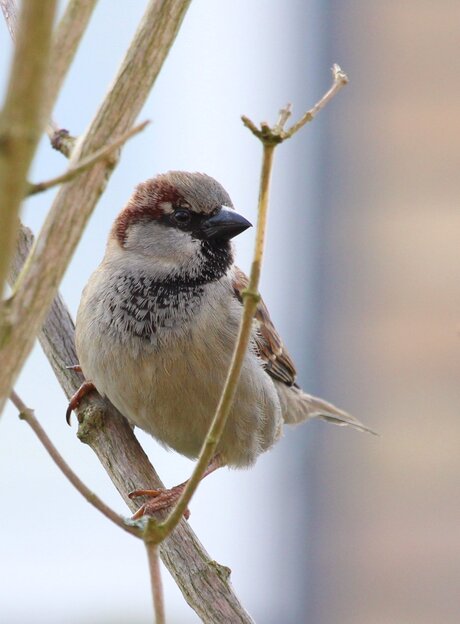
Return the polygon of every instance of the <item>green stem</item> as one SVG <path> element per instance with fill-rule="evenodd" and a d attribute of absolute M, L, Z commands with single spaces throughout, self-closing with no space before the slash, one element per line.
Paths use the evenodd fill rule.
<path fill-rule="evenodd" d="M 264 247 L 267 221 L 270 182 L 275 145 L 270 143 L 264 143 L 257 226 L 255 244 L 254 256 L 251 268 L 248 288 L 243 293 L 244 307 L 238 335 L 226 380 L 214 418 L 200 453 L 197 464 L 176 505 L 165 521 L 152 530 L 158 535 L 152 535 L 152 539 L 162 540 L 171 533 L 182 517 L 206 470 L 215 453 L 233 403 L 242 367 L 250 339 L 252 328 L 252 323 L 260 297 L 258 291 Z"/>

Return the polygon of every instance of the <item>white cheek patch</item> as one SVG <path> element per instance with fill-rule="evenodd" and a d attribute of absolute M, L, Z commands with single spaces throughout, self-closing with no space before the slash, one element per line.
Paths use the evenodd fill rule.
<path fill-rule="evenodd" d="M 124 249 L 137 256 L 140 262 L 144 263 L 149 260 L 155 264 L 159 272 L 169 273 L 172 269 L 189 268 L 191 263 L 195 264 L 200 250 L 201 242 L 191 237 L 190 233 L 171 228 L 152 221 L 153 222 L 133 224 L 129 229 Z"/>

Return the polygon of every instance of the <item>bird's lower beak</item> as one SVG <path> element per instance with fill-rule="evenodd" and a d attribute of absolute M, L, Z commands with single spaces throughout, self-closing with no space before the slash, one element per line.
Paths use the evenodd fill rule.
<path fill-rule="evenodd" d="M 203 237 L 208 240 L 214 239 L 223 240 L 229 240 L 253 225 L 248 220 L 233 210 L 223 207 L 218 213 L 202 221 L 200 229 Z"/>

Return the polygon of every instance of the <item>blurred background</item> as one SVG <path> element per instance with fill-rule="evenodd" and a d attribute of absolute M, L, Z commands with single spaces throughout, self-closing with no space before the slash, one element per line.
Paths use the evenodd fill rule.
<path fill-rule="evenodd" d="M 275 120 L 280 106 L 291 100 L 296 118 L 316 101 L 330 85 L 329 68 L 337 61 L 349 75 L 350 83 L 309 126 L 277 151 L 271 199 L 271 214 L 262 291 L 273 318 L 298 367 L 300 385 L 350 411 L 382 435 L 378 438 L 318 422 L 287 430 L 284 439 L 249 471 L 222 470 L 205 480 L 192 504 L 190 522 L 213 559 L 231 567 L 235 591 L 258 623 L 311 624 L 457 624 L 460 611 L 460 417 L 460 343 L 459 78 L 460 5 L 457 0 L 407 0 L 383 2 L 359 0 L 194 0 L 175 44 L 140 119 L 151 118 L 154 124 L 126 145 L 120 163 L 86 231 L 60 289 L 74 315 L 83 286 L 102 257 L 109 227 L 138 182 L 168 169 L 202 170 L 218 179 L 231 194 L 236 208 L 254 222 L 261 154 L 260 146 L 239 121 L 243 113 L 255 120 Z M 0 621 L 13 624 L 32 621 L 53 624 L 151 622 L 152 614 L 144 547 L 109 523 L 76 493 L 54 466 L 30 431 L 10 405 L 0 420 Z M 74 135 L 83 132 L 112 79 L 146 3 L 100 0 L 53 116 Z M 66 400 L 37 346 L 16 387 L 20 395 L 32 408 L 59 448 L 86 483 L 119 512 L 128 513 L 96 459 L 65 424 Z M 167 485 L 177 484 L 190 473 L 192 463 L 163 449 L 141 432 L 141 442 Z M 199 622 L 165 571 L 167 621 L 188 624 Z M 37 182 L 64 170 L 66 162 L 43 141 L 30 178 Z M 52 191 L 28 201 L 22 218 L 37 232 L 53 197 Z M 0 20 L 0 70 L 2 94 L 7 80 L 11 45 L 5 24 Z M 237 238 L 238 264 L 248 271 L 253 245 L 253 230 Z"/>

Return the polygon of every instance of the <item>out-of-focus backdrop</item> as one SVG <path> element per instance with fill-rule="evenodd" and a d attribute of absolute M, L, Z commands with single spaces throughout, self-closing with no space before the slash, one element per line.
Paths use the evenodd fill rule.
<path fill-rule="evenodd" d="M 382 434 L 377 438 L 316 422 L 286 432 L 284 439 L 249 472 L 223 470 L 206 479 L 191 506 L 191 523 L 213 558 L 231 567 L 235 589 L 257 622 L 292 624 L 458 624 L 460 609 L 460 417 L 460 341 L 459 78 L 460 4 L 455 0 L 405 0 L 398 2 L 320 0 L 194 0 L 172 51 L 140 119 L 151 118 L 154 125 L 128 145 L 74 257 L 61 289 L 74 314 L 86 280 L 101 258 L 109 226 L 138 181 L 172 168 L 204 171 L 220 180 L 230 193 L 238 210 L 254 221 L 261 148 L 238 119 L 243 112 L 256 120 L 275 119 L 280 105 L 292 100 L 296 117 L 329 87 L 331 63 L 339 62 L 350 76 L 350 85 L 297 137 L 278 149 L 274 174 L 270 226 L 262 290 L 275 322 L 298 365 L 300 384 L 347 409 Z M 10 406 L 0 420 L 0 621 L 11 624 L 34 623 L 151 622 L 149 584 L 143 546 L 111 525 L 75 493 L 50 461 L 31 432 Z M 55 111 L 56 121 L 76 135 L 83 131 L 108 86 L 146 3 L 100 1 Z M 37 347 L 16 387 L 84 481 L 117 510 L 127 511 L 90 450 L 80 444 L 64 419 L 66 401 Z M 167 484 L 176 484 L 190 472 L 191 462 L 162 449 L 141 432 L 142 443 Z M 186 624 L 198 622 L 165 572 L 167 621 Z M 38 181 L 62 171 L 67 164 L 44 141 L 30 177 Z M 37 231 L 53 197 L 51 192 L 28 201 L 23 219 Z M 4 91 L 11 52 L 8 31 L 0 19 L 0 74 Z M 239 264 L 248 270 L 253 242 L 251 230 L 237 239 Z"/>

